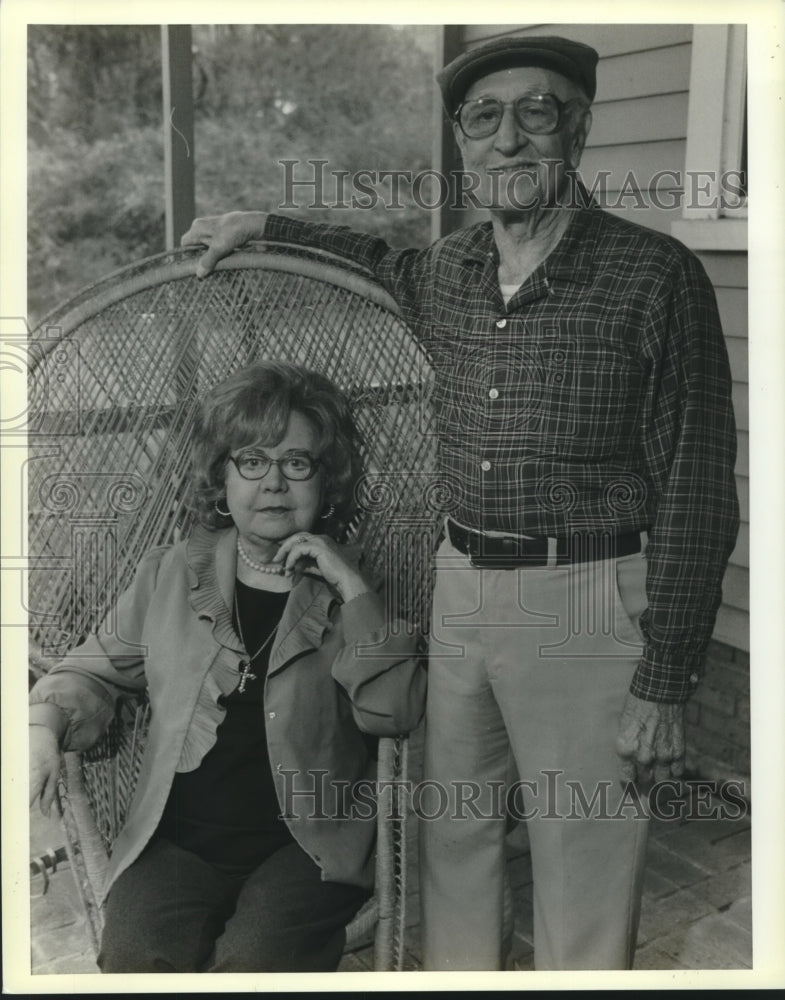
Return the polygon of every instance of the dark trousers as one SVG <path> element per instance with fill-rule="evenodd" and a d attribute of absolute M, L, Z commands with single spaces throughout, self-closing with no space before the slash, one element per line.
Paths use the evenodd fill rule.
<path fill-rule="evenodd" d="M 268 972 L 333 972 L 339 964 L 345 943 L 345 927 L 370 895 L 368 891 L 355 886 L 321 880 L 319 868 L 296 843 L 277 850 L 246 878 L 231 877 L 165 839 L 156 840 L 117 880 L 107 898 L 104 930 L 98 963 L 103 973 Z"/>

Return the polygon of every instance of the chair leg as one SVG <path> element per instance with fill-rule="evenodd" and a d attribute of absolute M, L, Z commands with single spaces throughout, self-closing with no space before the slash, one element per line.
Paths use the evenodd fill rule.
<path fill-rule="evenodd" d="M 65 849 L 74 879 L 78 897 L 85 915 L 90 944 L 94 954 L 98 955 L 102 930 L 102 922 L 99 905 L 88 872 L 84 857 L 79 845 L 80 839 L 77 825 L 64 784 L 61 781 L 58 791 L 58 806 L 65 837 Z"/>
<path fill-rule="evenodd" d="M 381 739 L 379 745 L 379 773 L 381 784 L 378 797 L 379 814 L 377 851 L 376 890 L 379 907 L 379 918 L 376 931 L 374 966 L 377 971 L 401 971 L 403 967 L 405 935 L 407 857 L 407 800 L 405 779 L 408 772 L 408 741 L 404 736 L 394 739 Z"/>

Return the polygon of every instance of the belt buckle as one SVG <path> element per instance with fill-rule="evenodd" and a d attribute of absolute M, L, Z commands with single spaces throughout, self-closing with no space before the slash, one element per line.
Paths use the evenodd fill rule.
<path fill-rule="evenodd" d="M 510 570 L 527 564 L 525 549 L 526 545 L 525 540 L 506 536 L 495 538 L 480 535 L 477 547 L 471 546 L 470 560 L 472 565 L 478 568 Z M 484 550 L 484 544 L 491 540 L 498 545 L 502 551 L 488 555 Z"/>

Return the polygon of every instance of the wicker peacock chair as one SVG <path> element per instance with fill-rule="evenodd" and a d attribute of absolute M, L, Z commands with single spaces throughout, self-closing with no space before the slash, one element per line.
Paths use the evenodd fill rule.
<path fill-rule="evenodd" d="M 350 396 L 362 444 L 365 474 L 357 494 L 361 511 L 349 534 L 362 545 L 372 570 L 385 577 L 400 615 L 426 629 L 431 558 L 444 496 L 434 472 L 436 446 L 430 406 L 432 375 L 427 360 L 401 321 L 392 298 L 357 267 L 332 256 L 265 243 L 232 255 L 205 281 L 194 276 L 199 250 L 174 251 L 148 259 L 107 277 L 47 316 L 32 334 L 29 421 L 29 596 L 32 672 L 41 674 L 100 622 L 129 582 L 144 551 L 177 540 L 189 531 L 190 515 L 186 505 L 187 441 L 199 395 L 240 367 L 269 356 L 305 365 L 331 377 Z M 102 926 L 97 899 L 114 839 L 125 819 L 144 750 L 148 705 L 125 704 L 100 744 L 84 754 L 66 753 L 60 792 L 69 855 L 96 945 Z M 406 803 L 386 801 L 379 809 L 376 894 L 347 929 L 347 950 L 374 938 L 376 969 L 402 968 L 406 863 Z M 387 794 L 403 800 L 408 741 L 401 737 L 379 741 L 379 777 L 389 783 Z"/>

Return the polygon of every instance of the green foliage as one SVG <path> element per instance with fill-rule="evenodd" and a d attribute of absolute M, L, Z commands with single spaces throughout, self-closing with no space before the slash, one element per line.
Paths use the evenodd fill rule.
<path fill-rule="evenodd" d="M 363 25 L 230 25 L 193 28 L 193 71 L 195 117 L 196 213 L 209 215 L 236 209 L 274 209 L 285 200 L 283 158 L 302 160 L 297 176 L 308 175 L 307 159 L 327 160 L 329 170 L 421 170 L 429 167 L 431 151 L 432 64 L 431 28 Z M 29 311 L 31 323 L 84 285 L 133 260 L 164 249 L 163 143 L 161 121 L 161 39 L 157 26 L 30 26 L 28 61 L 28 247 Z M 308 209 L 308 217 L 350 225 L 384 237 L 396 246 L 421 245 L 429 241 L 430 217 L 412 203 L 405 185 L 400 209 L 386 208 L 381 199 L 375 209 Z M 301 188 L 294 198 L 303 211 L 313 199 Z M 332 202 L 337 192 L 332 182 L 325 187 L 324 202 Z"/>

